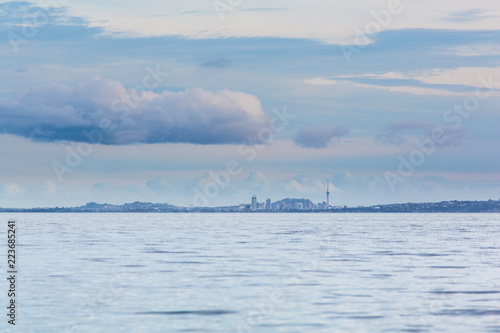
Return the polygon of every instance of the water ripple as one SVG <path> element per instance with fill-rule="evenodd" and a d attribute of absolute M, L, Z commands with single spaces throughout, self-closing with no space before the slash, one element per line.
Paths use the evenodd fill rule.
<path fill-rule="evenodd" d="M 225 310 L 196 310 L 192 311 L 158 311 L 138 312 L 135 314 L 140 315 L 195 315 L 206 316 L 221 315 L 232 314 L 237 313 L 237 311 Z"/>
<path fill-rule="evenodd" d="M 445 310 L 435 313 L 433 313 L 433 315 L 440 316 L 499 316 L 500 314 L 500 310 L 495 309 L 495 310 L 490 309 L 490 310 L 468 309 L 460 309 L 456 310 Z"/>

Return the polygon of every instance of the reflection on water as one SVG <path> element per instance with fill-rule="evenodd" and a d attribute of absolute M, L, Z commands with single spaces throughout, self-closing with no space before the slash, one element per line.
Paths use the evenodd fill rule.
<path fill-rule="evenodd" d="M 500 325 L 500 214 L 184 214 L 11 214 L 18 220 L 19 262 L 18 332 L 329 332 L 499 332 Z"/>

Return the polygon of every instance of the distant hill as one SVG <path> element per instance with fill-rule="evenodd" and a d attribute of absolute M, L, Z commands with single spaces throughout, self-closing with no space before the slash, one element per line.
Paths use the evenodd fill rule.
<path fill-rule="evenodd" d="M 9 212 L 169 212 L 182 211 L 182 208 L 181 208 L 165 203 L 134 202 L 121 205 L 106 204 L 108 203 L 101 204 L 93 202 L 90 202 L 85 205 L 77 207 L 64 207 L 44 208 L 18 209 L 0 208 L 0 211 Z"/>
<path fill-rule="evenodd" d="M 394 204 L 382 205 L 367 207 L 361 207 L 341 209 L 347 212 L 389 212 L 393 213 L 397 212 L 406 213 L 430 213 L 434 212 L 465 213 L 488 212 L 500 212 L 500 200 L 490 200 L 486 201 L 447 201 L 431 203 L 412 203 Z"/>
<path fill-rule="evenodd" d="M 307 199 L 298 199 L 286 198 L 276 202 L 272 204 L 274 205 L 278 205 L 278 207 L 282 207 L 282 206 L 286 207 L 291 210 L 297 209 L 296 208 L 298 203 L 302 204 L 303 209 L 308 210 L 312 208 L 313 207 L 313 203 L 311 200 Z"/>
<path fill-rule="evenodd" d="M 140 202 L 136 202 L 123 204 L 123 205 L 100 204 L 93 202 L 87 203 L 86 205 L 74 208 L 73 209 L 85 212 L 138 212 L 161 211 L 168 211 L 176 209 L 178 207 L 164 203 L 158 203 Z"/>

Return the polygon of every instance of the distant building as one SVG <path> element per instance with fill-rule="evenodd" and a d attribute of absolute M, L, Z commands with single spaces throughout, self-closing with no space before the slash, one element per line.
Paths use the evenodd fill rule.
<path fill-rule="evenodd" d="M 265 210 L 270 211 L 271 209 L 271 199 L 268 198 L 266 201 Z"/>
<path fill-rule="evenodd" d="M 256 195 L 253 195 L 252 200 L 252 206 L 251 204 L 252 210 L 257 210 L 258 206 L 257 199 Z"/>

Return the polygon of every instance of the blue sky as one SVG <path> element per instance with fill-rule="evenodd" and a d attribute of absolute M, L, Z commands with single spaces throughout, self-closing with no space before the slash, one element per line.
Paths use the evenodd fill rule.
<path fill-rule="evenodd" d="M 452 1 L 357 1 L 347 4 L 328 1 L 121 1 L 55 1 L 1 2 L 0 16 L 0 207 L 66 206 L 83 204 L 89 201 L 120 203 L 138 200 L 177 204 L 217 206 L 249 202 L 254 193 L 260 200 L 290 197 L 309 198 L 316 202 L 325 200 L 326 181 L 330 181 L 333 205 L 364 205 L 394 202 L 500 198 L 500 22 L 500 7 L 496 1 L 482 0 L 458 4 Z"/>

